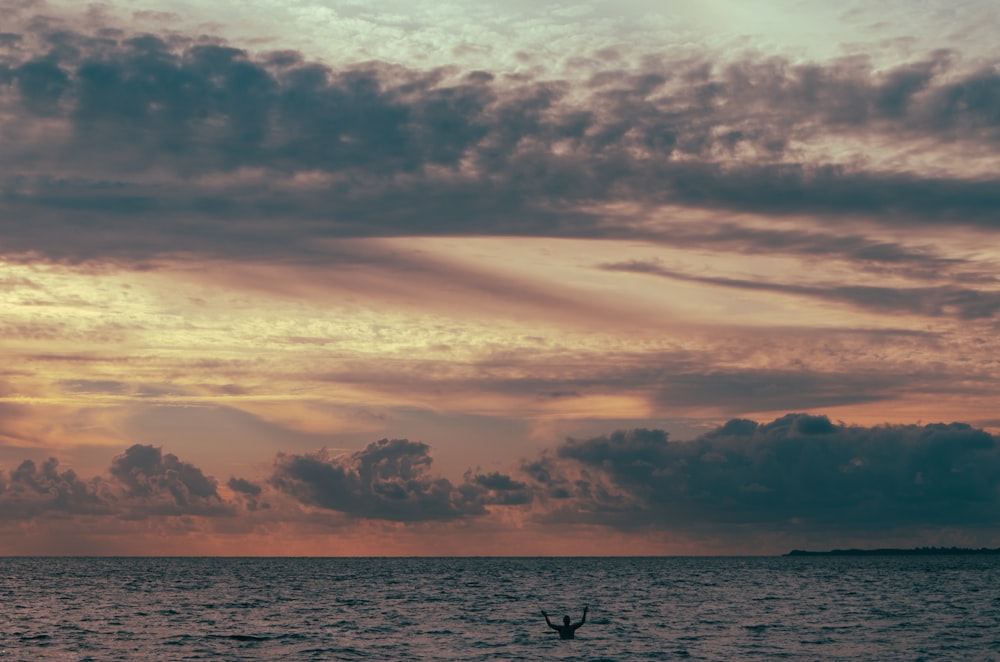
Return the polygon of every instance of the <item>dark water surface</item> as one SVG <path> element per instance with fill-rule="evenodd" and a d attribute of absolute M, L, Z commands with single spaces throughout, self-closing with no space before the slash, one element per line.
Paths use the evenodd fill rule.
<path fill-rule="evenodd" d="M 296 559 L 172 558 L 0 558 L 0 660 L 542 660 L 1000 660 L 1000 557 L 933 557 L 703 558 L 581 558 Z M 544 607 L 554 619 L 567 613 L 576 621 L 584 604 L 590 604 L 590 616 L 574 641 L 563 641 L 546 626 L 538 611 Z"/>

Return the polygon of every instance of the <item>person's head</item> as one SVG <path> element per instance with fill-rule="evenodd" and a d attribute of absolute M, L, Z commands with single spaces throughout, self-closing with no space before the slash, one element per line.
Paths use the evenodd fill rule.
<path fill-rule="evenodd" d="M 569 616 L 567 615 L 565 615 L 563 619 L 564 626 L 565 625 L 569 625 L 571 620 Z"/>

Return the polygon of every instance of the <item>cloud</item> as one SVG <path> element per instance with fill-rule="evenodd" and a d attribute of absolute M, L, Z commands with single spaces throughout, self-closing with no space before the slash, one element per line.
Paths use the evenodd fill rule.
<path fill-rule="evenodd" d="M 762 369 L 754 368 L 730 369 L 707 367 L 704 372 L 692 371 L 665 377 L 657 395 L 657 402 L 662 406 L 703 406 L 707 403 L 724 403 L 728 407 L 737 407 L 743 410 L 779 410 L 792 405 L 802 407 L 820 407 L 867 403 L 889 399 L 908 388 L 917 388 L 906 383 L 913 375 L 893 375 L 872 371 L 860 371 L 854 374 L 831 370 Z"/>
<path fill-rule="evenodd" d="M 401 522 L 444 521 L 483 516 L 488 513 L 486 506 L 520 506 L 530 503 L 533 497 L 527 485 L 499 472 L 484 474 L 467 472 L 463 483 L 454 486 L 448 479 L 432 476 L 430 472 L 432 461 L 427 444 L 401 439 L 382 439 L 357 452 L 335 456 L 326 451 L 298 455 L 278 454 L 269 484 L 303 504 L 343 513 L 353 517 Z"/>
<path fill-rule="evenodd" d="M 741 225 L 734 222 L 718 222 L 710 224 L 694 224 L 679 222 L 669 225 L 670 242 L 675 245 L 688 246 L 709 245 L 718 250 L 728 250 L 751 255 L 782 253 L 798 254 L 810 258 L 846 259 L 855 262 L 865 269 L 896 267 L 908 269 L 905 273 L 930 280 L 940 276 L 943 270 L 964 265 L 963 261 L 954 257 L 944 257 L 930 247 L 915 249 L 902 244 L 880 240 L 858 233 L 848 233 L 842 228 L 831 228 L 829 232 L 797 228 L 761 228 Z"/>
<path fill-rule="evenodd" d="M 227 484 L 234 492 L 238 492 L 245 495 L 256 496 L 260 495 L 262 490 L 261 486 L 242 478 L 232 477 Z"/>
<path fill-rule="evenodd" d="M 270 503 L 262 500 L 263 486 L 243 478 L 231 477 L 226 485 L 243 501 L 244 505 L 248 511 L 255 511 L 259 509 L 267 509 L 271 508 Z"/>
<path fill-rule="evenodd" d="M 135 516 L 192 514 L 215 515 L 230 513 L 232 508 L 223 502 L 217 492 L 217 483 L 213 478 L 205 476 L 200 469 L 189 463 L 181 461 L 173 454 L 163 454 L 161 449 L 148 445 L 135 444 L 113 460 L 109 472 L 123 489 L 123 496 L 130 503 L 131 514 Z"/>
<path fill-rule="evenodd" d="M 12 35 L 0 65 L 0 101 L 11 142 L 4 150 L 0 205 L 5 214 L 31 221 L 1 235 L 7 253 L 43 255 L 51 259 L 139 258 L 183 253 L 241 256 L 312 254 L 316 239 L 349 236 L 472 234 L 598 237 L 662 236 L 656 229 L 600 214 L 594 208 L 607 204 L 668 205 L 778 215 L 853 216 L 891 225 L 922 223 L 995 227 L 1000 188 L 993 175 L 940 174 L 913 157 L 891 166 L 874 165 L 861 146 L 874 140 L 903 153 L 917 144 L 951 163 L 962 157 L 961 144 L 991 155 L 1000 141 L 1000 79 L 993 65 L 964 69 L 957 54 L 942 51 L 883 72 L 859 58 L 812 64 L 749 56 L 733 62 L 651 60 L 635 69 L 595 69 L 582 79 L 522 75 L 444 68 L 427 71 L 375 62 L 329 68 L 292 51 L 255 54 L 211 38 L 104 33 L 94 36 L 36 24 Z"/>
<path fill-rule="evenodd" d="M 83 480 L 72 470 L 58 471 L 58 460 L 50 458 L 39 465 L 27 459 L 7 476 L 0 472 L 0 520 L 20 520 L 85 515 L 127 520 L 188 516 L 211 518 L 249 517 L 267 510 L 269 521 L 304 522 L 310 518 L 289 504 L 306 505 L 363 519 L 402 522 L 450 521 L 489 515 L 486 507 L 526 506 L 534 497 L 527 484 L 500 472 L 485 474 L 468 472 L 460 485 L 432 475 L 428 445 L 403 439 L 380 440 L 354 453 L 334 457 L 325 450 L 299 455 L 279 453 L 266 483 L 233 476 L 226 483 L 235 500 L 229 502 L 218 493 L 216 480 L 193 465 L 150 445 L 135 444 L 113 459 L 106 474 Z"/>
<path fill-rule="evenodd" d="M 634 428 L 583 439 L 571 438 L 507 473 L 468 471 L 459 484 L 433 474 L 429 446 L 404 439 L 383 439 L 355 452 L 336 455 L 324 450 L 305 454 L 278 454 L 265 481 L 233 477 L 227 483 L 235 501 L 221 499 L 215 481 L 190 464 L 150 446 L 134 445 L 113 460 L 107 475 L 84 480 L 71 470 L 59 471 L 55 458 L 39 464 L 27 460 L 8 475 L 0 474 L 0 519 L 10 521 L 99 518 L 103 521 L 170 520 L 182 516 L 218 520 L 222 529 L 245 532 L 256 526 L 329 527 L 325 514 L 337 513 L 354 522 L 449 525 L 476 520 L 476 531 L 502 530 L 514 520 L 522 527 L 594 527 L 631 534 L 695 536 L 736 548 L 750 540 L 847 540 L 912 539 L 927 531 L 950 531 L 967 539 L 983 539 L 994 531 L 1000 502 L 1000 451 L 993 435 L 963 423 L 912 425 L 849 426 L 820 415 L 795 413 L 765 423 L 737 418 L 691 440 L 673 442 L 663 430 Z"/>
<path fill-rule="evenodd" d="M 563 406 L 585 417 L 606 418 L 618 405 L 602 411 L 597 403 L 626 397 L 635 405 L 615 417 L 645 416 L 644 410 L 659 415 L 688 416 L 693 411 L 717 418 L 740 413 L 814 410 L 851 405 L 863 406 L 924 397 L 939 397 L 942 391 L 972 400 L 989 391 L 993 377 L 988 364 L 929 364 L 914 357 L 939 354 L 943 335 L 931 331 L 894 328 L 821 330 L 774 328 L 763 337 L 752 328 L 704 335 L 702 347 L 640 351 L 626 345 L 606 344 L 598 362 L 584 352 L 567 352 L 548 357 L 530 347 L 496 352 L 475 363 L 455 363 L 445 370 L 428 371 L 428 361 L 395 360 L 384 370 L 360 369 L 356 364 L 322 374 L 321 379 L 342 384 L 362 385 L 385 394 L 445 393 L 453 400 L 476 395 L 475 406 L 497 400 L 517 403 L 519 414 L 550 416 Z M 433 408 L 431 400 L 421 400 L 421 406 Z"/>
<path fill-rule="evenodd" d="M 51 458 L 38 465 L 30 460 L 23 461 L 5 480 L 0 473 L 0 519 L 13 520 L 31 519 L 45 514 L 65 517 L 84 514 L 101 515 L 112 513 L 115 499 L 105 484 L 97 478 L 87 481 L 80 479 L 73 470 L 59 472 L 57 459 Z"/>
<path fill-rule="evenodd" d="M 224 502 L 217 492 L 215 480 L 190 463 L 181 461 L 173 454 L 163 454 L 159 448 L 136 444 L 112 460 L 107 476 L 97 476 L 84 480 L 71 469 L 59 472 L 57 459 L 50 458 L 39 465 L 30 460 L 23 461 L 5 480 L 0 476 L 0 519 L 27 520 L 42 517 L 66 517 L 76 515 L 108 516 L 127 519 L 142 519 L 158 516 L 229 516 L 235 513 L 234 505 Z"/>
<path fill-rule="evenodd" d="M 467 475 L 465 480 L 486 490 L 484 501 L 492 505 L 516 506 L 527 505 L 533 501 L 533 494 L 525 482 L 514 480 L 511 476 L 497 472 L 493 472 L 489 474 L 477 474 L 471 478 Z"/>
<path fill-rule="evenodd" d="M 724 536 L 727 526 L 752 526 L 757 533 L 860 535 L 875 537 L 884 532 L 950 527 L 984 530 L 995 527 L 1000 497 L 1000 452 L 994 436 L 963 423 L 863 427 L 834 424 L 825 416 L 790 414 L 765 424 L 738 418 L 692 441 L 672 442 L 663 431 L 637 429 L 581 440 L 569 439 L 546 461 L 543 473 L 536 462 L 523 468 L 541 490 L 564 485 L 563 505 L 548 515 L 548 519 L 593 522 L 617 528 L 650 527 L 668 530 L 710 530 Z M 570 481 L 566 476 L 581 475 L 581 470 L 592 475 Z"/>
<path fill-rule="evenodd" d="M 68 392 L 77 393 L 89 393 L 118 395 L 127 393 L 129 389 L 127 384 L 116 380 L 104 380 L 72 379 L 74 380 L 60 380 L 59 385 Z"/>
<path fill-rule="evenodd" d="M 877 311 L 925 315 L 929 317 L 953 316 L 963 319 L 993 318 L 1000 310 L 1000 293 L 950 285 L 941 285 L 930 287 L 895 287 L 860 285 L 838 285 L 814 286 L 732 278 L 698 276 L 669 269 L 655 262 L 633 262 L 601 265 L 604 270 L 648 274 L 670 279 L 736 289 L 772 292 L 813 298 Z"/>

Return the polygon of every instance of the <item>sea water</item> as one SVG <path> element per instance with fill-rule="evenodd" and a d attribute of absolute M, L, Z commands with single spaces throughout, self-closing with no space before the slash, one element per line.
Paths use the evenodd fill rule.
<path fill-rule="evenodd" d="M 579 558 L 0 558 L 0 660 L 775 660 L 1000 660 L 1000 556 L 932 556 L 928 557 Z M 539 610 L 546 609 L 554 621 L 566 614 L 578 621 L 585 604 L 591 609 L 575 640 L 562 640 L 546 626 Z"/>

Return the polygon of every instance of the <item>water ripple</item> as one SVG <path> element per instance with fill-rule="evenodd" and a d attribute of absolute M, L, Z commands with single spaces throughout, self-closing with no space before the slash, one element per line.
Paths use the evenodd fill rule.
<path fill-rule="evenodd" d="M 775 659 L 872 660 L 959 659 L 1000 660 L 1000 560 L 994 557 L 868 558 L 815 557 L 811 558 L 521 559 L 64 559 L 0 558 L 0 593 L 7 607 L 0 614 L 0 660 L 133 660 L 138 659 L 335 660 L 771 660 Z M 543 608 L 555 617 L 579 618 L 583 604 L 591 605 L 587 623 L 573 641 L 562 641 L 546 627 L 539 612 Z"/>

